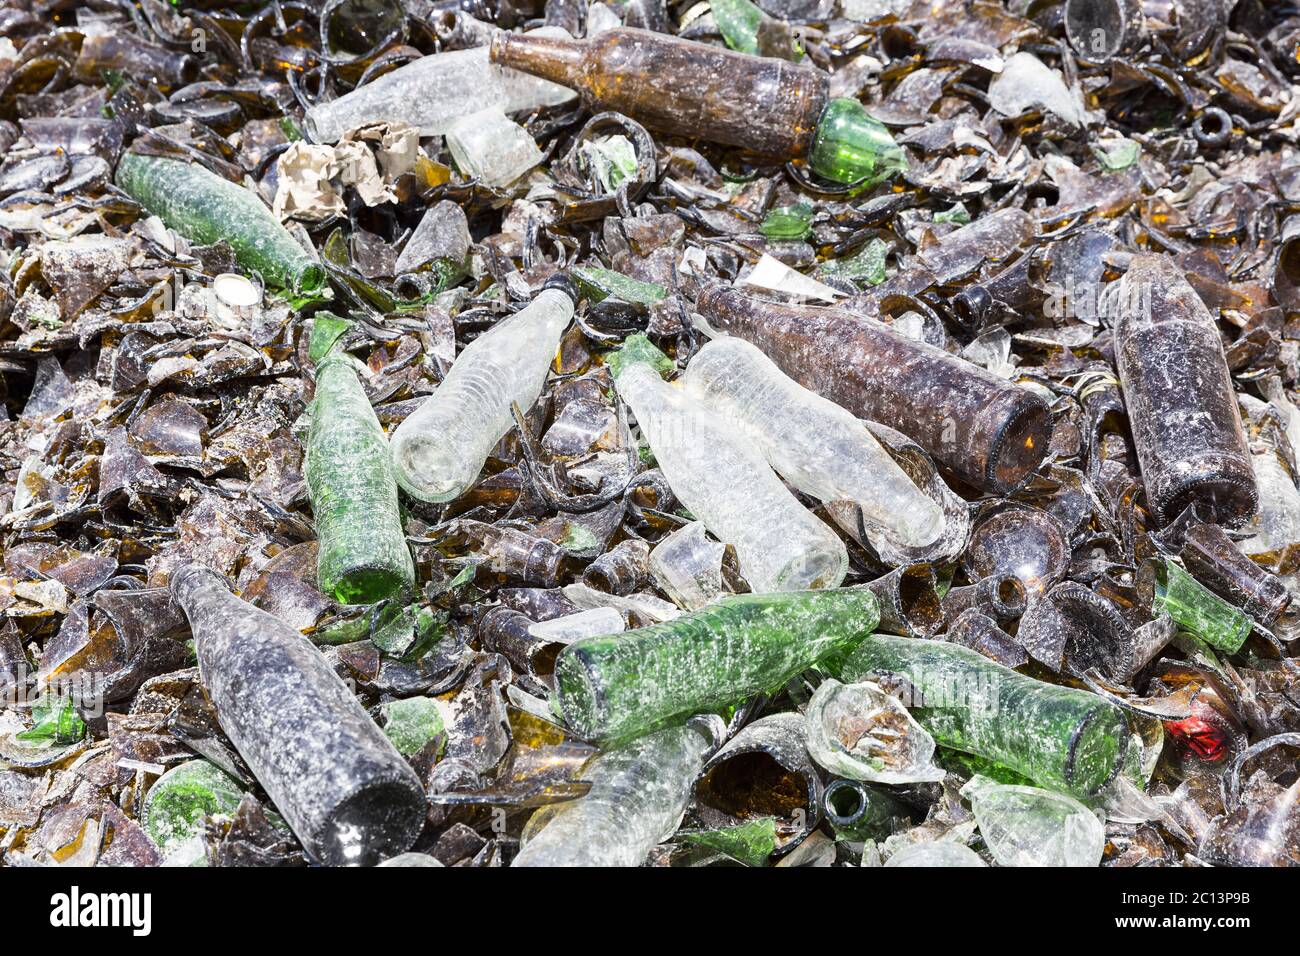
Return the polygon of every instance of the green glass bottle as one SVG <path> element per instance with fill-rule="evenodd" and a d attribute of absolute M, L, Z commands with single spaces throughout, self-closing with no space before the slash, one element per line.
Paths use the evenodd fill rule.
<path fill-rule="evenodd" d="M 306 478 L 318 535 L 318 582 L 321 590 L 344 604 L 369 604 L 407 592 L 414 586 L 414 567 L 399 513 L 398 492 L 383 431 L 359 381 L 351 358 L 344 353 L 332 353 L 316 369 L 316 392 L 307 444 Z"/>
<path fill-rule="evenodd" d="M 1121 708 L 1088 691 L 1049 684 L 1012 671 L 963 646 L 938 641 L 873 634 L 855 647 L 845 658 L 828 662 L 827 669 L 844 682 L 859 682 L 878 672 L 901 674 L 920 692 L 908 711 L 943 746 L 975 754 L 1017 772 L 1044 786 L 1084 797 L 1096 794 L 1121 771 L 1130 736 L 1127 719 Z"/>
<path fill-rule="evenodd" d="M 781 685 L 828 653 L 844 650 L 873 629 L 878 622 L 878 605 L 869 591 L 843 589 L 736 595 L 670 621 L 617 634 L 580 639 L 563 650 L 556 662 L 557 708 L 565 723 L 582 737 L 600 741 L 625 739 L 684 715 L 717 710 Z"/>
<path fill-rule="evenodd" d="M 761 57 L 643 30 L 616 27 L 588 40 L 501 32 L 494 36 L 490 54 L 492 61 L 575 89 L 589 108 L 620 112 L 660 132 L 742 147 L 756 154 L 780 160 L 808 160 L 814 173 L 836 183 L 869 185 L 881 181 L 906 167 L 906 157 L 883 124 L 871 117 L 857 100 L 830 97 L 830 77 L 818 68 L 773 57 Z"/>
<path fill-rule="evenodd" d="M 326 275 L 322 266 L 280 223 L 256 194 L 197 165 L 176 160 L 126 152 L 119 160 L 115 182 L 146 209 L 190 241 L 209 245 L 223 240 L 231 246 L 242 269 L 258 272 L 267 283 L 300 295 L 316 293 L 325 286 Z"/>

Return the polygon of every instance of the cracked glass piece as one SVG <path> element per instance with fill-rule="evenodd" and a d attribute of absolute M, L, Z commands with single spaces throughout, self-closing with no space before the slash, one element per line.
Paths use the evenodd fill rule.
<path fill-rule="evenodd" d="M 767 238 L 774 241 L 800 241 L 806 238 L 811 231 L 814 208 L 809 203 L 798 203 L 793 205 L 774 208 L 768 211 L 760 225 L 760 232 Z"/>
<path fill-rule="evenodd" d="M 996 861 L 1002 866 L 1025 867 L 1095 867 L 1100 864 L 1106 840 L 1105 829 L 1096 814 L 1077 800 L 1064 794 L 1031 787 L 999 784 L 977 776 L 967 783 L 961 793 L 969 799 L 979 830 Z"/>
<path fill-rule="evenodd" d="M 679 830 L 675 838 L 722 853 L 748 866 L 763 866 L 777 847 L 777 829 L 775 817 L 766 816 L 730 826 L 707 830 Z"/>
<path fill-rule="evenodd" d="M 331 355 L 317 367 L 311 426 L 307 440 L 305 472 L 318 540 L 317 580 L 322 591 L 344 604 L 371 604 L 412 591 L 415 583 L 415 570 L 399 512 L 398 489 L 393 474 L 386 438 L 355 371 L 354 362 L 345 352 Z"/>
<path fill-rule="evenodd" d="M 1157 583 L 1151 613 L 1166 612 L 1179 626 L 1217 649 L 1231 653 L 1237 653 L 1253 629 L 1253 621 L 1246 613 L 1230 604 L 1199 583 L 1180 566 L 1167 558 L 1157 573 Z"/>
<path fill-rule="evenodd" d="M 305 124 L 317 142 L 335 142 L 351 130 L 373 122 L 404 123 L 418 128 L 422 136 L 443 135 L 460 118 L 486 108 L 496 107 L 509 114 L 563 103 L 573 98 L 573 92 L 565 87 L 489 63 L 487 46 L 427 55 L 381 76 L 336 99 L 313 107 L 306 113 Z"/>
<path fill-rule="evenodd" d="M 535 639 L 551 643 L 570 644 L 579 639 L 621 632 L 626 628 L 622 613 L 611 607 L 599 607 L 585 610 L 529 625 L 528 634 Z"/>
<path fill-rule="evenodd" d="M 694 721 L 648 734 L 594 757 L 578 778 L 592 785 L 587 795 L 549 810 L 544 824 L 527 838 L 511 866 L 640 866 L 654 847 L 672 835 L 680 824 L 691 794 L 691 787 L 716 741 L 721 722 L 714 717 L 712 722 Z"/>
<path fill-rule="evenodd" d="M 820 685 L 808 705 L 805 715 L 808 725 L 807 747 L 814 759 L 829 772 L 851 779 L 878 783 L 897 784 L 940 780 L 945 772 L 933 764 L 935 740 L 916 722 L 898 700 L 873 683 L 865 682 L 846 685 L 830 678 Z"/>
<path fill-rule="evenodd" d="M 846 96 L 830 100 L 819 120 L 809 156 L 809 165 L 816 174 L 835 183 L 869 186 L 885 181 L 906 170 L 908 165 L 906 154 L 896 143 L 886 126 L 868 113 L 860 101 Z"/>
<path fill-rule="evenodd" d="M 896 674 L 908 679 L 917 693 L 907 709 L 940 745 L 974 754 L 1023 774 L 1039 783 L 1084 797 L 1097 793 L 1120 772 L 1129 740 L 1128 722 L 1122 709 L 1099 696 L 1085 691 L 1049 684 L 1010 670 L 965 647 L 937 641 L 879 635 L 864 639 L 841 661 L 828 661 L 827 666 L 841 681 L 856 682 L 875 674 Z"/>
<path fill-rule="evenodd" d="M 1259 507 L 1255 516 L 1243 529 L 1252 535 L 1238 544 L 1244 554 L 1254 557 L 1282 552 L 1290 546 L 1300 543 L 1300 491 L 1286 464 L 1276 451 L 1269 449 L 1250 457 L 1260 496 Z"/>
<path fill-rule="evenodd" d="M 657 585 L 679 606 L 687 610 L 697 610 L 718 597 L 723 591 L 722 565 L 725 552 L 725 545 L 709 539 L 703 522 L 694 521 L 665 536 L 650 553 L 649 562 L 651 572 Z"/>
<path fill-rule="evenodd" d="M 1082 101 L 1078 91 L 1067 86 L 1060 72 L 1049 67 L 1031 53 L 1022 51 L 1007 59 L 1003 69 L 990 83 L 988 93 L 989 104 L 1005 116 L 1018 116 L 1033 107 L 1055 114 L 1074 127 L 1083 127 L 1085 119 Z"/>
<path fill-rule="evenodd" d="M 961 868 L 984 867 L 988 865 L 976 852 L 963 844 L 948 840 L 913 843 L 894 852 L 884 864 L 885 867 Z"/>
<path fill-rule="evenodd" d="M 234 251 L 242 269 L 259 274 L 267 282 L 299 295 L 316 293 L 326 285 L 325 268 L 282 226 L 259 196 L 195 164 L 127 152 L 117 166 L 116 181 L 119 186 L 172 229 L 193 242 L 207 244 L 225 241 Z"/>
<path fill-rule="evenodd" d="M 760 448 L 773 468 L 800 491 L 823 501 L 850 500 L 861 509 L 865 519 L 890 531 L 901 543 L 915 548 L 933 543 L 944 530 L 944 509 L 923 493 L 859 420 L 839 406 L 806 389 L 783 373 L 759 348 L 742 339 L 726 336 L 709 341 L 690 361 L 685 377 L 686 389 L 699 397 L 705 405 L 740 431 Z"/>
<path fill-rule="evenodd" d="M 424 747 L 445 733 L 445 721 L 438 701 L 428 697 L 413 697 L 389 701 L 383 705 L 384 733 L 402 755 L 409 757 L 419 754 Z"/>
<path fill-rule="evenodd" d="M 568 294 L 557 289 L 543 289 L 524 309 L 497 324 L 464 348 L 435 392 L 392 433 L 390 447 L 396 479 L 403 490 L 422 501 L 443 502 L 459 496 L 475 482 L 492 448 L 513 426 L 512 402 L 526 412 L 538 398 L 564 331 L 573 315 L 575 304 Z"/>
<path fill-rule="evenodd" d="M 686 713 L 696 713 L 733 704 L 762 691 L 776 688 L 829 652 L 843 649 L 873 629 L 878 619 L 876 599 L 867 591 L 832 590 L 732 596 L 675 620 L 609 636 L 584 639 L 569 646 L 560 655 L 555 668 L 559 689 L 556 705 L 567 726 L 586 739 L 623 739 Z"/>
<path fill-rule="evenodd" d="M 771 816 L 775 825 L 776 850 L 783 854 L 804 841 L 820 822 L 823 787 L 822 774 L 808 753 L 806 721 L 796 712 L 770 714 L 747 725 L 709 759 L 694 786 L 694 814 L 702 825 L 721 827 Z"/>
<path fill-rule="evenodd" d="M 507 118 L 499 108 L 490 107 L 458 120 L 446 133 L 446 142 L 459 169 L 468 176 L 475 178 L 490 187 L 503 187 L 517 179 L 540 162 L 543 156 L 532 137 L 521 126 Z"/>
<path fill-rule="evenodd" d="M 399 275 L 417 270 L 430 263 L 440 260 L 446 260 L 458 264 L 463 263 L 469 255 L 471 240 L 466 214 L 458 204 L 444 200 L 429 207 L 405 244 L 393 268 L 394 274 Z"/>
<path fill-rule="evenodd" d="M 1258 493 L 1237 402 L 1216 321 L 1177 263 L 1162 255 L 1134 256 L 1127 272 L 1114 288 L 1116 362 L 1149 507 L 1159 525 L 1168 524 L 1190 505 L 1196 505 L 1204 519 L 1231 526 L 1247 521 L 1257 510 Z"/>
<path fill-rule="evenodd" d="M 170 591 L 191 625 L 202 680 L 226 734 L 309 853 L 320 862 L 333 865 L 367 865 L 410 848 L 424 823 L 426 801 L 421 782 L 328 662 L 296 629 L 234 596 L 220 575 L 198 563 L 182 565 L 170 578 Z"/>
<path fill-rule="evenodd" d="M 205 858 L 202 843 L 194 839 L 202 835 L 204 818 L 219 815 L 232 817 L 243 798 L 245 790 L 236 780 L 208 761 L 199 759 L 186 762 L 169 770 L 154 782 L 146 795 L 141 816 L 142 826 L 149 837 L 167 856 L 170 865 L 203 865 Z"/>
<path fill-rule="evenodd" d="M 848 558 L 844 543 L 831 529 L 800 504 L 756 451 L 719 417 L 703 409 L 685 390 L 663 382 L 655 365 L 664 357 L 643 335 L 630 336 L 613 365 L 616 389 L 631 409 L 676 497 L 718 538 L 735 549 L 742 573 L 755 593 L 837 586 L 847 572 Z"/>
<path fill-rule="evenodd" d="M 752 342 L 793 380 L 860 418 L 886 425 L 908 436 L 941 463 L 978 488 L 1005 494 L 1026 482 L 1048 452 L 1052 425 L 1046 404 L 1039 396 L 935 347 L 900 336 L 882 323 L 846 310 L 803 305 L 785 305 L 755 297 L 723 283 L 714 283 L 701 292 L 695 305 L 713 327 Z"/>

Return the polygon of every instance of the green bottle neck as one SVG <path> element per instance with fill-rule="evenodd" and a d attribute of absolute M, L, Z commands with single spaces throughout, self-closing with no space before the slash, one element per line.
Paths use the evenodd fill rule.
<path fill-rule="evenodd" d="M 867 112 L 859 101 L 849 98 L 837 98 L 829 101 L 818 123 L 809 155 L 809 162 L 813 172 L 824 179 L 840 184 L 868 186 L 887 180 L 908 167 L 907 158 L 886 127 Z"/>

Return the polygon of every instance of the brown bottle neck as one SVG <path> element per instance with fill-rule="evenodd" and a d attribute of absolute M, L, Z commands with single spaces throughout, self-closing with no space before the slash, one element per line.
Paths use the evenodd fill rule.
<path fill-rule="evenodd" d="M 493 37 L 490 47 L 490 59 L 494 62 L 575 89 L 581 89 L 584 64 L 589 43 L 568 38 L 527 34 L 500 32 Z"/>

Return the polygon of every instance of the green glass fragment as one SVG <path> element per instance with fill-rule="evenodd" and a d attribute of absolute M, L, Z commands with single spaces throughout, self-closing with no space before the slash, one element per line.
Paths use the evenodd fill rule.
<path fill-rule="evenodd" d="M 309 358 L 314 363 L 319 363 L 332 349 L 339 340 L 355 323 L 326 311 L 317 313 L 313 319 L 309 342 Z"/>
<path fill-rule="evenodd" d="M 710 0 L 710 8 L 719 31 L 728 47 L 744 53 L 755 54 L 759 52 L 758 35 L 764 16 L 763 11 L 750 0 Z"/>
<path fill-rule="evenodd" d="M 748 866 L 763 866 L 777 847 L 776 822 L 775 816 L 762 816 L 733 826 L 707 830 L 682 830 L 677 833 L 678 838 L 690 843 L 720 852 Z"/>
<path fill-rule="evenodd" d="M 596 267 L 575 268 L 572 273 L 584 294 L 595 303 L 611 297 L 634 304 L 651 306 L 666 297 L 668 291 L 660 284 L 643 282 L 612 270 Z"/>
<path fill-rule="evenodd" d="M 442 635 L 445 619 L 430 608 L 414 604 L 403 606 L 388 604 L 371 617 L 370 639 L 387 657 L 400 658 L 408 654 L 413 648 L 429 644 L 432 639 Z"/>
<path fill-rule="evenodd" d="M 257 195 L 195 164 L 127 152 L 119 161 L 115 182 L 146 209 L 190 241 L 205 244 L 227 241 L 243 269 L 259 273 L 267 283 L 300 295 L 314 292 L 325 287 L 326 275 L 321 265 L 294 239 Z"/>
<path fill-rule="evenodd" d="M 48 742 L 62 744 L 76 743 L 86 735 L 86 725 L 71 698 L 45 693 L 32 704 L 33 727 L 14 735 L 16 740 L 26 743 L 41 743 Z"/>
<path fill-rule="evenodd" d="M 613 377 L 616 381 L 625 369 L 634 364 L 643 363 L 648 364 L 662 376 L 675 367 L 675 363 L 664 353 L 650 342 L 649 338 L 643 334 L 636 333 L 625 340 L 621 348 L 607 357 L 607 364 Z"/>
<path fill-rule="evenodd" d="M 445 723 L 437 701 L 428 697 L 415 697 L 391 701 L 383 705 L 384 723 L 384 732 L 400 753 L 408 757 L 416 755 L 430 742 L 444 733 Z"/>
<path fill-rule="evenodd" d="M 821 263 L 814 271 L 814 277 L 821 279 L 831 277 L 842 278 L 863 285 L 878 285 L 886 280 L 886 261 L 889 247 L 885 242 L 877 238 L 869 241 L 853 256 Z"/>
<path fill-rule="evenodd" d="M 1112 143 L 1101 146 L 1093 146 L 1092 149 L 1102 166 L 1109 172 L 1115 172 L 1124 170 L 1136 164 L 1141 154 L 1141 147 L 1136 141 L 1125 138 Z"/>
<path fill-rule="evenodd" d="M 999 665 L 975 651 L 947 642 L 876 635 L 863 640 L 843 660 L 828 660 L 825 666 L 842 681 L 860 681 L 882 672 L 905 676 L 921 695 L 909 708 L 911 715 L 944 746 L 971 753 L 1029 777 L 1039 785 L 1084 797 L 1097 793 L 1120 772 L 1131 736 L 1125 711 L 1096 694 L 1039 681 Z"/>
<path fill-rule="evenodd" d="M 591 530 L 584 525 L 574 522 L 568 526 L 560 546 L 567 552 L 576 556 L 598 556 L 601 549 L 601 542 Z"/>
<path fill-rule="evenodd" d="M 809 158 L 811 168 L 818 175 L 833 182 L 866 186 L 884 181 L 907 168 L 906 156 L 884 125 L 869 115 L 859 101 L 849 98 L 837 98 L 830 101 L 818 124 Z"/>
<path fill-rule="evenodd" d="M 635 176 L 638 164 L 634 146 L 626 136 L 616 135 L 584 141 L 580 148 L 580 155 L 607 193 L 614 193 L 621 184 Z"/>
<path fill-rule="evenodd" d="M 153 784 L 145 798 L 141 820 L 145 832 L 165 854 L 202 833 L 203 819 L 217 815 L 233 815 L 243 797 L 243 789 L 236 780 L 208 761 L 200 759 L 182 764 L 168 771 Z M 201 853 L 195 862 L 202 862 Z"/>
<path fill-rule="evenodd" d="M 567 725 L 584 738 L 603 741 L 625 739 L 687 714 L 711 712 L 780 686 L 829 652 L 843 650 L 872 631 L 878 621 L 878 605 L 869 591 L 844 589 L 734 595 L 671 621 L 613 635 L 580 639 L 562 650 L 555 666 L 558 710 Z"/>
<path fill-rule="evenodd" d="M 1253 622 L 1250 617 L 1203 586 L 1174 561 L 1166 559 L 1164 566 L 1157 573 L 1157 583 L 1152 609 L 1153 616 L 1165 611 L 1182 628 L 1216 649 L 1231 653 L 1237 653 L 1253 629 Z"/>
<path fill-rule="evenodd" d="M 303 133 L 293 119 L 289 116 L 282 116 L 279 124 L 282 131 L 290 142 L 300 141 L 304 139 Z"/>
<path fill-rule="evenodd" d="M 399 513 L 397 485 L 393 476 L 385 436 L 348 356 L 337 353 L 324 359 L 316 370 L 316 390 L 306 456 L 306 478 L 318 535 L 318 582 L 323 592 L 344 604 L 369 604 L 410 591 L 414 585 L 414 567 Z"/>
<path fill-rule="evenodd" d="M 938 223 L 952 223 L 961 225 L 965 225 L 971 222 L 970 216 L 964 205 L 960 203 L 955 203 L 952 207 L 934 214 L 933 218 L 933 222 Z"/>
<path fill-rule="evenodd" d="M 769 211 L 760 226 L 760 231 L 767 239 L 775 241 L 799 241 L 807 237 L 811 232 L 814 209 L 809 203 L 798 203 L 793 205 L 775 208 Z"/>

